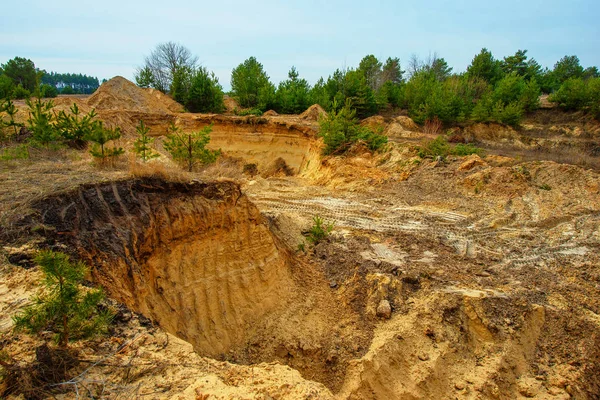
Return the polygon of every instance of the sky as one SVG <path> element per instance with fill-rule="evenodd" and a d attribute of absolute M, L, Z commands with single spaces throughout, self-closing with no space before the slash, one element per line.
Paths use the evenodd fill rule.
<path fill-rule="evenodd" d="M 29 0 L 8 2 L 3 7 L 0 29 L 0 64 L 18 56 L 32 59 L 38 68 L 63 73 L 81 73 L 108 79 L 118 74 L 132 80 L 135 70 L 158 43 L 172 41 L 183 45 L 199 58 L 202 65 L 215 73 L 226 91 L 230 89 L 231 70 L 251 56 L 256 57 L 275 84 L 285 79 L 291 66 L 295 66 L 302 77 L 312 84 L 322 76 L 326 79 L 336 68 L 355 67 L 365 55 L 372 54 L 383 61 L 388 57 L 398 57 L 404 67 L 413 53 L 423 59 L 434 53 L 445 59 L 455 72 L 463 72 L 480 49 L 486 46 L 498 60 L 523 48 L 543 66 L 551 67 L 564 55 L 577 55 L 584 67 L 600 65 L 600 2 L 596 0 L 507 0 L 500 2 L 462 0 L 398 1 L 380 0 L 358 1 L 347 0 L 261 1 L 242 0 L 198 1 L 143 1 Z"/>

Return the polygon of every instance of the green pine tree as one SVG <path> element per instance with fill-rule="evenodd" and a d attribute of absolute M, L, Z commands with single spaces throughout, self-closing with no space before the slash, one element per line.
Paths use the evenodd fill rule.
<path fill-rule="evenodd" d="M 81 284 L 87 271 L 87 267 L 81 262 L 71 263 L 69 256 L 63 253 L 48 251 L 43 251 L 34 259 L 44 274 L 44 279 L 43 283 L 46 289 L 43 294 L 33 298 L 33 304 L 27 307 L 13 318 L 16 330 L 36 334 L 48 330 L 56 333 L 56 339 L 61 347 L 67 347 L 70 340 L 74 340 L 86 338 L 99 334 L 105 333 L 112 318 L 112 314 L 108 309 L 100 310 L 98 305 L 105 298 L 101 289 L 82 290 Z"/>
<path fill-rule="evenodd" d="M 152 149 L 152 145 L 155 139 L 149 136 L 148 137 L 149 128 L 145 126 L 144 122 L 140 120 L 136 128 L 136 132 L 140 135 L 138 139 L 134 142 L 134 152 L 145 162 L 153 158 L 159 157 L 159 154 Z"/>
<path fill-rule="evenodd" d="M 45 102 L 38 98 L 34 101 L 26 100 L 26 103 L 29 108 L 28 128 L 32 133 L 33 141 L 39 143 L 47 148 L 59 139 L 59 132 L 54 122 L 55 119 L 52 111 L 54 106 L 52 101 Z"/>
<path fill-rule="evenodd" d="M 169 128 L 166 142 L 164 144 L 165 149 L 171 154 L 174 160 L 186 165 L 188 171 L 192 172 L 195 165 L 199 164 L 203 165 L 213 163 L 220 154 L 220 150 L 214 151 L 205 148 L 210 140 L 210 133 L 212 130 L 212 125 L 207 126 L 197 132 L 184 133 L 181 129 L 172 124 Z"/>
<path fill-rule="evenodd" d="M 99 160 L 101 164 L 106 164 L 109 160 L 113 160 L 118 156 L 124 153 L 123 148 L 115 146 L 111 147 L 106 146 L 108 142 L 119 139 L 121 136 L 121 130 L 117 127 L 113 129 L 104 127 L 102 121 L 95 121 L 90 133 L 86 139 L 94 143 L 94 144 L 90 152 L 95 158 Z"/>

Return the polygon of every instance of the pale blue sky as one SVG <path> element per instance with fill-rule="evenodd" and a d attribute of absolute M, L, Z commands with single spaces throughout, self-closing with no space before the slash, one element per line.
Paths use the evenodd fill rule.
<path fill-rule="evenodd" d="M 578 55 L 583 66 L 600 65 L 600 4 L 598 0 L 545 1 L 508 0 L 497 2 L 463 0 L 405 1 L 371 0 L 367 2 L 331 0 L 277 1 L 247 1 L 233 0 L 211 1 L 106 1 L 29 0 L 4 4 L 0 29 L 0 64 L 16 56 L 31 58 L 39 68 L 49 71 L 83 73 L 104 78 L 120 75 L 132 79 L 134 69 L 159 42 L 173 41 L 183 44 L 198 56 L 203 65 L 216 73 L 225 89 L 229 89 L 231 70 L 250 56 L 257 57 L 275 84 L 285 78 L 292 64 L 312 84 L 321 76 L 328 77 L 336 68 L 357 66 L 363 55 L 372 54 L 383 60 L 389 56 L 399 57 L 404 67 L 412 53 L 424 58 L 435 51 L 457 71 L 463 71 L 481 47 L 487 47 L 499 59 L 523 48 L 542 65 L 550 67 L 564 55 Z"/>

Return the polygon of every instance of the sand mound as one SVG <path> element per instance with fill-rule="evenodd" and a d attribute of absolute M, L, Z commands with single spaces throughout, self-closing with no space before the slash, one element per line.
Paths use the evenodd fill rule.
<path fill-rule="evenodd" d="M 240 109 L 240 107 L 237 101 L 233 98 L 227 95 L 225 95 L 223 100 L 224 102 L 225 108 L 227 113 L 234 113 L 235 109 Z"/>
<path fill-rule="evenodd" d="M 315 105 L 310 106 L 306 111 L 301 114 L 300 113 L 300 118 L 315 121 L 317 121 L 321 115 L 326 116 L 327 116 L 327 114 L 325 110 L 319 105 L 317 104 L 313 104 Z"/>
<path fill-rule="evenodd" d="M 366 127 L 374 131 L 385 128 L 387 124 L 383 116 L 375 115 L 377 116 L 372 116 L 365 119 L 361 121 L 361 125 Z"/>
<path fill-rule="evenodd" d="M 154 113 L 163 113 L 167 114 L 181 112 L 183 111 L 183 107 L 168 96 L 157 90 L 140 88 L 133 83 L 123 77 L 117 76 L 106 82 L 101 85 L 92 96 L 87 99 L 88 106 L 96 108 L 98 110 L 121 110 Z"/>
<path fill-rule="evenodd" d="M 276 116 L 280 115 L 275 111 L 273 110 L 269 110 L 267 111 L 262 115 L 265 116 Z"/>

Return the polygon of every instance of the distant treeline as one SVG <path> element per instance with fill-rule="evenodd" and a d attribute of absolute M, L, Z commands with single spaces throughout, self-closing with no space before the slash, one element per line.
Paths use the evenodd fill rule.
<path fill-rule="evenodd" d="M 41 79 L 42 84 L 46 84 L 51 85 L 57 88 L 61 94 L 92 94 L 99 86 L 99 81 L 97 77 L 88 76 L 83 74 L 67 73 L 60 73 L 52 72 L 48 73 L 44 71 L 44 73 Z"/>
<path fill-rule="evenodd" d="M 92 94 L 99 86 L 98 78 L 80 74 L 47 72 L 37 68 L 32 60 L 21 57 L 15 57 L 0 66 L 0 99 L 5 98 L 18 99 L 29 98 L 30 96 L 49 97 L 55 97 L 59 94 Z"/>
<path fill-rule="evenodd" d="M 515 126 L 519 124 L 523 115 L 538 108 L 540 94 L 551 94 L 550 99 L 561 108 L 588 112 L 600 119 L 600 71 L 594 66 L 583 68 L 577 55 L 567 55 L 556 62 L 552 69 L 544 68 L 523 49 L 512 55 L 497 60 L 488 49 L 483 48 L 473 59 L 465 72 L 455 73 L 444 59 L 434 54 L 424 61 L 413 55 L 402 67 L 399 58 L 391 57 L 381 61 L 372 55 L 365 56 L 356 68 L 337 69 L 327 79 L 321 78 L 313 85 L 302 79 L 295 67 L 291 67 L 287 79 L 276 85 L 272 83 L 263 66 L 254 56 L 249 58 L 231 71 L 231 94 L 244 109 L 238 112 L 259 115 L 270 108 L 279 113 L 298 114 L 313 104 L 319 104 L 328 111 L 337 110 L 349 103 L 360 119 L 388 110 L 405 110 L 418 123 L 436 120 L 446 125 L 467 121 L 486 122 L 498 122 Z M 158 45 L 139 67 L 135 79 L 140 87 L 151 87 L 170 94 L 191 112 L 219 112 L 224 109 L 222 88 L 215 76 L 205 68 L 197 65 L 198 58 L 180 44 L 170 42 Z"/>

